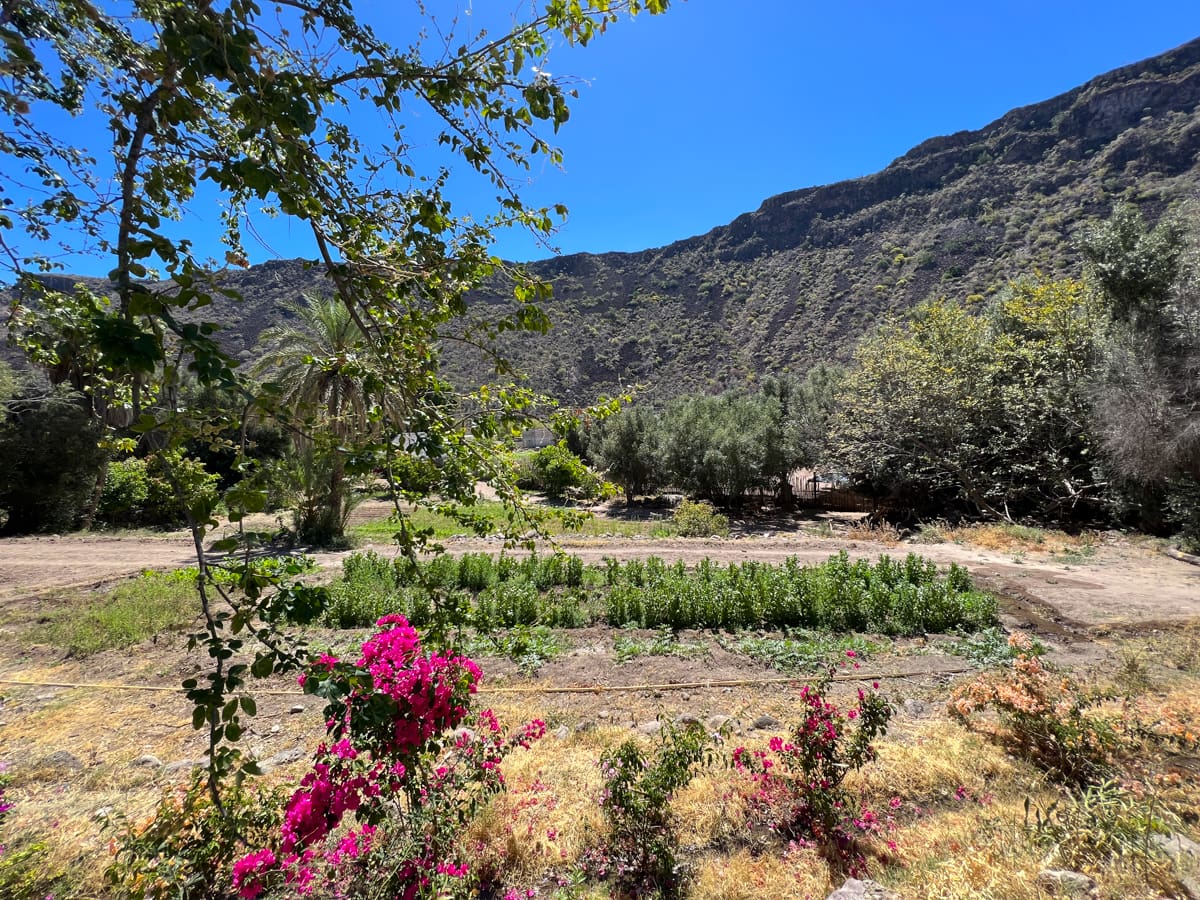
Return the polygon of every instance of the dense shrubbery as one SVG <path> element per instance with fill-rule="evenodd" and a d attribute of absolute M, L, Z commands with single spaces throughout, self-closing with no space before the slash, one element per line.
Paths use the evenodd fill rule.
<path fill-rule="evenodd" d="M 540 491 L 554 499 L 584 499 L 596 497 L 601 494 L 603 486 L 601 479 L 587 467 L 585 463 L 566 446 L 564 441 L 541 449 L 521 463 L 518 478 L 518 485 L 523 489 Z"/>
<path fill-rule="evenodd" d="M 344 577 L 332 586 L 328 621 L 341 627 L 364 626 L 381 614 L 402 613 L 418 624 L 429 619 L 433 605 L 429 590 L 442 591 L 446 603 L 480 631 L 524 625 L 578 627 L 602 620 L 614 626 L 733 629 L 763 627 L 868 631 L 886 634 L 910 634 L 986 627 L 996 621 L 996 600 L 989 595 L 975 591 L 965 570 L 953 565 L 942 574 L 934 564 L 912 553 L 903 562 L 884 556 L 875 563 L 852 561 L 844 552 L 819 565 L 801 565 L 794 557 L 780 566 L 754 562 L 722 566 L 706 560 L 694 569 L 653 558 L 622 563 L 609 559 L 604 567 L 585 566 L 578 557 L 563 555 L 522 558 L 469 554 L 459 558 L 444 555 L 426 565 L 417 580 L 373 553 L 352 555 L 344 563 Z"/>
<path fill-rule="evenodd" d="M 197 501 L 208 503 L 215 501 L 218 477 L 208 473 L 200 462 L 185 456 L 179 451 L 165 451 L 143 458 L 132 457 L 109 464 L 96 516 L 98 522 L 112 527 L 174 527 L 187 523 L 187 509 Z"/>
<path fill-rule="evenodd" d="M 7 533 L 67 531 L 78 527 L 88 508 L 106 452 L 98 446 L 103 431 L 88 411 L 83 399 L 59 390 L 45 397 L 30 395 L 12 402 L 0 424 L 0 510 L 3 516 L 2 530 Z"/>

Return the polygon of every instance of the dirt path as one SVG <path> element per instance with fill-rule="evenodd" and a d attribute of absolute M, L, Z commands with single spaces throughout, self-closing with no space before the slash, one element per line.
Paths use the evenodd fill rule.
<path fill-rule="evenodd" d="M 1200 619 L 1200 568 L 1169 557 L 1155 549 L 1116 539 L 1101 542 L 1090 557 L 1072 558 L 1036 552 L 1001 553 L 953 543 L 890 546 L 861 541 L 795 534 L 727 539 L 564 539 L 563 548 L 591 563 L 608 556 L 626 559 L 654 556 L 693 564 L 706 557 L 721 562 L 759 561 L 779 562 L 793 555 L 806 562 L 820 561 L 843 549 L 855 557 L 873 558 L 881 554 L 919 553 L 942 565 L 956 563 L 965 566 L 979 582 L 1007 598 L 1009 614 L 1020 624 L 1023 616 L 1041 627 L 1104 629 L 1143 628 Z M 0 605 L 70 588 L 91 586 L 135 574 L 143 569 L 181 567 L 193 563 L 188 537 L 182 533 L 174 535 L 117 538 L 86 536 L 8 539 L 0 541 Z M 500 544 L 493 541 L 454 539 L 445 542 L 452 552 L 499 552 Z M 338 565 L 345 553 L 320 553 L 317 562 L 326 567 Z M 383 554 L 391 550 L 387 544 L 370 545 Z"/>

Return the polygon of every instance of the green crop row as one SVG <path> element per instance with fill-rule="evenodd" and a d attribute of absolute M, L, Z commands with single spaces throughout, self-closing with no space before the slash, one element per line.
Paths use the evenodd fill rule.
<path fill-rule="evenodd" d="M 332 585 L 328 621 L 338 627 L 367 626 L 380 616 L 398 611 L 420 626 L 431 617 L 436 593 L 440 607 L 480 631 L 531 625 L 581 627 L 601 621 L 613 626 L 680 629 L 811 628 L 896 635 L 979 629 L 995 623 L 997 607 L 993 596 L 973 590 L 967 571 L 954 565 L 944 572 L 915 553 L 900 561 L 883 555 L 875 564 L 840 553 L 823 563 L 806 565 L 791 557 L 781 565 L 753 562 L 724 565 L 705 560 L 693 568 L 655 558 L 623 562 L 607 559 L 602 566 L 586 566 L 579 557 L 565 555 L 517 557 L 468 554 L 461 557 L 441 556 L 423 565 L 419 574 L 370 552 L 346 558 L 342 577 Z"/>

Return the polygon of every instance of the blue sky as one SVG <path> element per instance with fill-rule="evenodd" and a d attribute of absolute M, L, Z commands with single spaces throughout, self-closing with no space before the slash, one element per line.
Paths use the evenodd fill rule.
<path fill-rule="evenodd" d="M 554 75 L 581 78 L 571 119 L 556 137 L 566 156 L 563 170 L 539 165 L 526 188 L 527 199 L 538 204 L 566 203 L 572 215 L 554 241 L 563 252 L 647 249 L 700 233 L 753 209 L 774 193 L 870 174 L 929 137 L 983 126 L 1015 107 L 1047 99 L 1108 70 L 1161 53 L 1200 35 L 1200 3 L 1179 0 L 994 2 L 858 3 L 825 4 L 763 0 L 676 0 L 667 15 L 621 22 L 587 48 L 554 47 L 547 67 Z M 427 7 L 443 23 L 454 16 L 478 26 L 503 21 L 528 0 L 428 0 Z M 301 229 L 265 222 L 266 244 L 246 241 L 252 262 L 309 254 Z M 396 42 L 408 42 L 408 0 L 362 0 L 362 16 Z M 494 191 L 477 179 L 463 178 L 452 190 L 459 214 L 490 209 Z M 551 252 L 522 231 L 500 235 L 495 250 L 506 258 L 524 260 L 547 256 Z M 221 248 L 204 244 L 219 222 L 210 200 L 179 227 L 215 257 Z M 83 274 L 104 274 L 108 261 L 76 257 L 67 260 L 67 269 Z"/>
<path fill-rule="evenodd" d="M 566 172 L 543 174 L 529 196 L 566 202 L 572 217 L 556 241 L 564 252 L 645 249 L 706 231 L 756 207 L 771 194 L 873 173 L 928 137 L 982 127 L 1013 108 L 1047 99 L 1112 69 L 1166 51 L 1200 35 L 1200 2 L 1062 2 L 872 2 L 810 3 L 769 0 L 692 0 L 675 4 L 667 15 L 624 23 L 584 52 L 569 56 L 570 71 L 590 79 L 562 136 Z M 504 255 L 521 259 L 538 251 L 528 241 L 512 235 L 500 243 Z"/>

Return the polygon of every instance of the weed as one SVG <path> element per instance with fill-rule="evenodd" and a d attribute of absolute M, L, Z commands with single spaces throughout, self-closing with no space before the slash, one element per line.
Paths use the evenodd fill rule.
<path fill-rule="evenodd" d="M 178 573 L 146 572 L 137 578 L 119 585 L 89 603 L 70 606 L 55 612 L 41 632 L 45 640 L 65 648 L 70 656 L 88 656 L 103 650 L 128 647 L 166 631 L 185 628 L 195 617 L 199 608 L 194 576 L 189 578 L 186 569 Z"/>
<path fill-rule="evenodd" d="M 1047 651 L 1047 647 L 1035 638 L 1031 637 L 1018 647 L 1011 644 L 1002 628 L 998 626 L 992 626 L 973 633 L 958 631 L 955 638 L 941 645 L 941 649 L 950 654 L 963 657 L 979 668 L 989 668 L 1008 663 L 1022 653 L 1032 656 L 1043 656 Z"/>
<path fill-rule="evenodd" d="M 861 659 L 879 651 L 882 645 L 858 635 L 835 635 L 825 632 L 800 631 L 783 638 L 770 638 L 744 634 L 735 640 L 721 640 L 721 646 L 726 650 L 742 654 L 781 671 L 790 672 L 814 672 L 826 667 L 838 657 L 844 657 L 847 651 L 852 651 Z"/>
<path fill-rule="evenodd" d="M 504 631 L 485 634 L 477 634 L 464 643 L 463 652 L 473 656 L 500 656 L 512 660 L 524 674 L 531 675 L 546 663 L 560 657 L 567 647 L 547 626 L 529 626 L 519 625 Z"/>
<path fill-rule="evenodd" d="M 851 528 L 847 533 L 847 537 L 853 540 L 862 540 L 882 543 L 891 546 L 899 543 L 902 538 L 900 531 L 894 524 L 887 522 L 868 523 L 862 522 Z"/>
<path fill-rule="evenodd" d="M 642 639 L 632 635 L 619 635 L 614 638 L 614 652 L 618 663 L 624 663 L 641 656 L 669 656 L 687 659 L 693 659 L 708 656 L 710 651 L 704 643 L 681 641 L 670 628 L 663 627 L 658 629 L 652 638 Z"/>
<path fill-rule="evenodd" d="M 1117 781 L 1111 780 L 1087 787 L 1081 792 L 1053 802 L 1045 808 L 1034 806 L 1026 799 L 1026 822 L 1034 831 L 1039 842 L 1050 846 L 1060 864 L 1077 869 L 1094 868 L 1114 858 L 1123 858 L 1139 868 L 1160 860 L 1166 855 L 1154 836 L 1171 834 L 1178 822 L 1149 797 L 1136 795 L 1122 787 Z"/>
<path fill-rule="evenodd" d="M 1128 697 L 1146 692 L 1151 687 L 1152 681 L 1146 659 L 1146 648 L 1137 648 L 1125 644 L 1121 649 L 1121 659 L 1115 674 L 1115 681 Z"/>
<path fill-rule="evenodd" d="M 936 520 L 932 522 L 923 523 L 919 526 L 918 531 L 909 538 L 909 543 L 920 544 L 937 544 L 947 542 L 950 538 L 950 528 L 944 520 Z"/>

